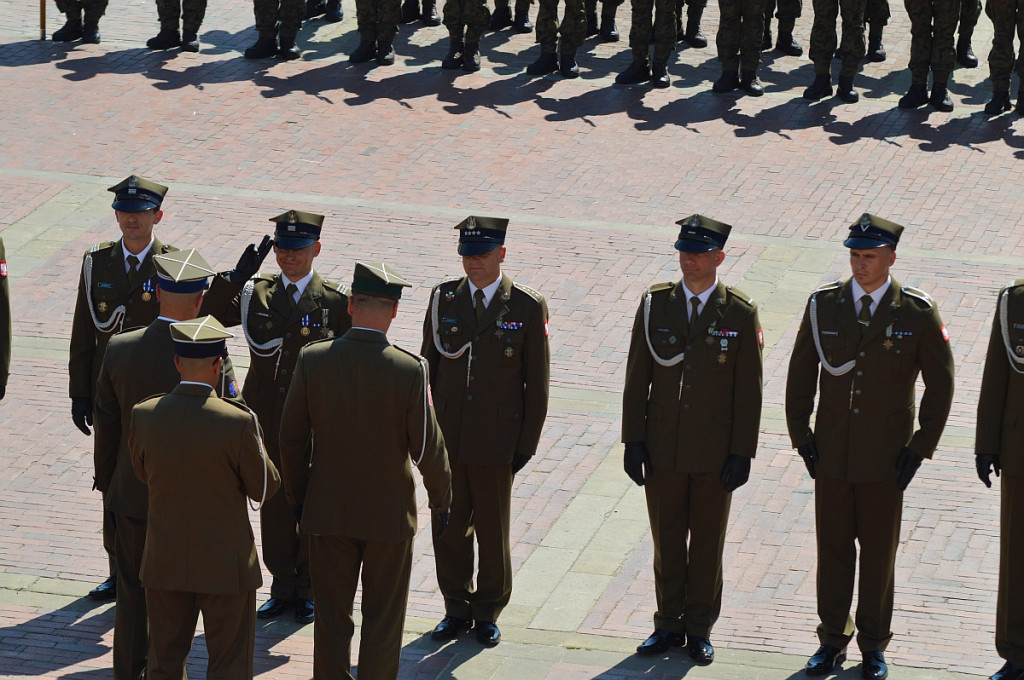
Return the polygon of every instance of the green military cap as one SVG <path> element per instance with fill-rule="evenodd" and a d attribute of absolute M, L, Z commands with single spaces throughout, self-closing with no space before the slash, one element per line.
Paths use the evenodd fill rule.
<path fill-rule="evenodd" d="M 694 253 L 702 253 L 723 248 L 731 231 L 732 226 L 712 219 L 699 214 L 695 214 L 676 222 L 681 228 L 675 246 L 676 250 Z"/>
<path fill-rule="evenodd" d="M 290 210 L 269 220 L 276 223 L 275 238 L 275 245 L 282 249 L 301 249 L 309 246 L 320 239 L 324 216 L 312 213 L 296 210 Z"/>
<path fill-rule="evenodd" d="M 884 246 L 896 247 L 898 243 L 904 227 L 895 223 L 868 213 L 864 213 L 857 222 L 850 226 L 850 235 L 844 242 L 844 246 L 853 249 L 871 249 Z"/>
<path fill-rule="evenodd" d="M 226 339 L 234 336 L 212 316 L 208 315 L 191 320 L 178 322 L 170 324 L 170 330 L 174 344 L 176 355 L 185 358 L 206 358 L 227 355 Z"/>
<path fill-rule="evenodd" d="M 488 252 L 504 244 L 509 219 L 502 218 L 477 216 L 470 216 L 454 227 L 460 231 L 458 253 L 463 256 L 477 255 Z"/>
<path fill-rule="evenodd" d="M 209 277 L 217 274 L 195 249 L 182 250 L 154 256 L 153 260 L 158 276 L 158 285 L 162 290 L 173 293 L 192 293 L 206 289 Z"/>
<path fill-rule="evenodd" d="M 113 187 L 108 188 L 108 191 L 115 193 L 115 199 L 112 205 L 113 209 L 122 212 L 139 212 L 159 208 L 168 190 L 166 186 L 150 181 L 136 175 L 131 175 Z"/>
<path fill-rule="evenodd" d="M 391 267 L 383 263 L 369 263 L 357 262 L 355 266 L 354 278 L 351 287 L 352 292 L 386 297 L 397 300 L 401 298 L 403 288 L 412 286 L 397 274 Z"/>

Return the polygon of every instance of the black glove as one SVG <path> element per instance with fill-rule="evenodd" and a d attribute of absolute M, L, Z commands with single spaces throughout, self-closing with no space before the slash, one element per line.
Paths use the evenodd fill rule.
<path fill-rule="evenodd" d="M 811 478 L 815 480 L 816 472 L 816 463 L 819 459 L 819 455 L 815 441 L 810 441 L 796 448 L 803 461 Z"/>
<path fill-rule="evenodd" d="M 1001 472 L 1001 468 L 998 455 L 990 454 L 980 454 L 976 456 L 976 468 L 979 479 L 984 483 L 986 487 L 991 488 L 990 474 L 994 471 L 995 475 L 999 477 Z"/>
<path fill-rule="evenodd" d="M 904 447 L 897 459 L 896 466 L 899 470 L 899 474 L 897 482 L 898 487 L 905 491 L 918 469 L 921 465 L 923 458 L 908 448 Z"/>
<path fill-rule="evenodd" d="M 303 512 L 303 505 L 295 505 L 291 507 L 296 524 L 300 524 Z"/>
<path fill-rule="evenodd" d="M 88 426 L 93 426 L 93 407 L 91 399 L 87 397 L 72 397 L 72 410 L 71 408 L 73 423 L 82 433 L 89 437 L 92 433 Z"/>
<path fill-rule="evenodd" d="M 649 453 L 644 442 L 625 442 L 624 461 L 624 469 L 627 475 L 639 486 L 643 486 L 646 478 L 650 476 L 651 472 L 651 462 Z"/>
<path fill-rule="evenodd" d="M 262 264 L 274 243 L 273 238 L 266 234 L 259 245 L 250 244 L 245 248 L 234 269 L 226 273 L 226 277 L 233 284 L 240 285 L 244 283 L 259 271 Z"/>
<path fill-rule="evenodd" d="M 751 459 L 734 454 L 730 454 L 726 460 L 720 475 L 720 479 L 726 492 L 731 493 L 743 485 L 748 481 L 751 464 Z"/>
<path fill-rule="evenodd" d="M 447 509 L 439 512 L 435 512 L 432 516 L 432 528 L 434 540 L 442 537 L 447 529 L 450 520 L 451 510 Z"/>
<path fill-rule="evenodd" d="M 513 475 L 514 475 L 521 471 L 529 461 L 529 457 L 522 454 L 515 454 L 511 464 L 511 470 Z"/>
<path fill-rule="evenodd" d="M 4 397 L 6 392 L 6 386 L 4 385 L 0 385 L 0 399 L 1 401 Z"/>

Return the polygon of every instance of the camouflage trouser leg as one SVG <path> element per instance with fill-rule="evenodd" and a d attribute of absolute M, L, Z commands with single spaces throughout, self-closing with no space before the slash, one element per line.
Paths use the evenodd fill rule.
<path fill-rule="evenodd" d="M 574 53 L 586 38 L 586 21 L 587 3 L 583 0 L 563 0 L 563 18 L 559 26 L 558 22 L 557 11 L 558 0 L 539 0 L 539 7 L 536 22 L 536 40 L 541 46 L 542 52 L 555 53 L 559 35 L 561 39 L 561 52 L 566 53 Z"/>
<path fill-rule="evenodd" d="M 882 27 L 886 25 L 891 16 L 891 12 L 888 0 L 867 0 L 865 7 L 865 22 L 871 24 L 876 27 Z"/>
<path fill-rule="evenodd" d="M 779 21 L 780 28 L 789 25 L 790 31 L 795 22 L 802 14 L 802 0 L 778 0 L 777 5 L 778 7 L 776 15 Z M 774 11 L 776 2 L 772 1 L 770 10 L 766 2 L 766 17 L 769 16 L 769 12 Z"/>
<path fill-rule="evenodd" d="M 181 5 L 181 0 L 156 0 L 157 9 L 161 30 L 178 31 L 179 29 L 182 8 Z"/>
<path fill-rule="evenodd" d="M 632 50 L 634 59 L 640 58 L 647 59 L 653 35 L 653 22 L 654 0 L 631 0 L 631 25 L 629 37 L 629 43 Z"/>
<path fill-rule="evenodd" d="M 532 0 L 516 0 L 514 9 L 518 12 L 524 12 L 529 10 Z M 502 7 L 506 7 L 507 8 L 511 6 L 510 0 L 494 0 L 495 9 Z"/>
<path fill-rule="evenodd" d="M 1020 53 L 1016 60 L 1016 72 L 1024 83 L 1024 0 L 987 0 L 984 10 L 993 23 L 993 36 L 992 47 L 988 57 L 990 76 L 993 91 L 1009 91 L 1011 75 L 1014 71 L 1015 53 L 1013 42 L 1015 32 L 1018 39 Z"/>
<path fill-rule="evenodd" d="M 929 69 L 935 72 L 946 73 L 952 72 L 955 64 L 954 35 L 959 14 L 959 0 L 905 0 L 905 4 L 911 23 L 911 50 L 909 64 L 913 82 L 918 83 L 926 81 Z"/>
<path fill-rule="evenodd" d="M 400 19 L 401 9 L 401 0 L 356 0 L 357 28 L 361 36 L 373 36 L 378 40 L 387 42 L 392 40 L 397 32 L 397 25 Z"/>
<path fill-rule="evenodd" d="M 723 73 L 735 72 L 739 69 L 746 73 L 755 73 L 759 64 L 764 27 L 765 7 L 765 0 L 719 0 L 720 22 L 716 42 Z"/>
<path fill-rule="evenodd" d="M 278 30 L 278 18 L 280 6 L 279 0 L 254 0 L 253 5 L 254 12 L 255 28 L 260 36 L 272 37 L 276 39 Z"/>
<path fill-rule="evenodd" d="M 207 0 L 182 0 L 182 28 L 183 32 L 191 32 L 198 33 L 205 15 L 207 4 Z"/>
<path fill-rule="evenodd" d="M 79 0 L 55 0 L 58 11 L 66 15 L 72 16 L 76 14 L 76 11 L 80 19 L 83 8 L 83 3 Z"/>
<path fill-rule="evenodd" d="M 452 37 L 464 35 L 465 42 L 472 43 L 479 42 L 480 38 L 489 25 L 490 21 L 490 13 L 485 0 L 446 0 L 443 9 L 443 22 Z"/>
<path fill-rule="evenodd" d="M 840 48 L 842 58 L 840 76 L 851 78 L 855 76 L 866 53 L 866 47 L 864 25 L 865 0 L 840 0 L 840 12 L 842 23 L 842 34 Z"/>
<path fill-rule="evenodd" d="M 104 14 L 108 3 L 107 0 L 85 0 L 82 4 L 84 11 L 84 21 L 88 23 L 97 23 Z"/>
<path fill-rule="evenodd" d="M 654 5 L 653 36 L 653 60 L 667 62 L 676 44 L 677 39 L 676 26 L 676 13 L 675 0 L 655 0 Z M 705 5 L 701 4 L 698 10 L 702 12 Z M 706 0 L 698 0 L 698 1 L 706 4 Z M 692 5 L 688 12 L 692 10 L 694 6 Z"/>
<path fill-rule="evenodd" d="M 816 76 L 830 73 L 831 62 L 837 47 L 836 22 L 839 12 L 839 0 L 813 0 L 812 5 L 814 17 L 810 36 L 809 51 L 809 58 L 813 63 Z"/>
<path fill-rule="evenodd" d="M 982 13 L 982 5 L 981 0 L 961 0 L 960 5 L 958 28 L 960 39 L 970 41 L 972 37 L 978 21 Z"/>

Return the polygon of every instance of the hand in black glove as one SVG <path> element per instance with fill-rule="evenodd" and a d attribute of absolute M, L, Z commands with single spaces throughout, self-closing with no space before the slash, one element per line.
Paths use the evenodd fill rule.
<path fill-rule="evenodd" d="M 529 457 L 522 454 L 515 454 L 511 464 L 511 470 L 513 475 L 517 474 L 518 472 L 522 470 L 529 461 Z"/>
<path fill-rule="evenodd" d="M 239 285 L 244 283 L 259 271 L 262 264 L 275 242 L 269 235 L 265 235 L 259 245 L 249 244 L 243 252 L 234 269 L 226 274 L 227 278 L 233 283 Z"/>
<path fill-rule="evenodd" d="M 649 453 L 644 442 L 625 442 L 624 461 L 624 469 L 627 475 L 639 486 L 643 486 L 646 478 L 650 476 L 651 472 L 651 462 Z"/>
<path fill-rule="evenodd" d="M 92 433 L 88 426 L 93 426 L 93 406 L 90 398 L 86 397 L 72 397 L 72 410 L 71 408 L 73 423 L 82 433 L 89 437 Z"/>
<path fill-rule="evenodd" d="M 291 507 L 296 524 L 300 524 L 302 516 L 303 510 L 303 505 L 295 505 Z"/>
<path fill-rule="evenodd" d="M 450 520 L 451 510 L 447 509 L 442 511 L 433 513 L 432 518 L 432 525 L 433 537 L 437 539 L 441 538 L 447 529 Z"/>
<path fill-rule="evenodd" d="M 906 489 L 921 465 L 923 458 L 908 448 L 904 447 L 897 459 L 896 466 L 899 470 L 899 474 L 897 482 L 898 487 L 902 490 Z"/>
<path fill-rule="evenodd" d="M 976 468 L 979 479 L 984 483 L 986 487 L 991 488 L 990 474 L 994 471 L 995 475 L 999 477 L 1001 472 L 1001 468 L 998 455 L 990 454 L 980 454 L 976 456 Z"/>
<path fill-rule="evenodd" d="M 748 481 L 751 464 L 751 459 L 734 454 L 730 454 L 726 460 L 720 475 L 720 479 L 726 492 L 731 493 L 743 485 Z"/>
<path fill-rule="evenodd" d="M 815 441 L 810 441 L 796 448 L 804 462 L 810 477 L 814 479 L 816 475 L 816 463 L 819 459 L 819 455 Z"/>

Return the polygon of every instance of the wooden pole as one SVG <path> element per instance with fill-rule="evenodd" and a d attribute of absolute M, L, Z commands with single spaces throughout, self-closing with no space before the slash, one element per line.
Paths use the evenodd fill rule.
<path fill-rule="evenodd" d="M 46 0 L 39 0 L 40 14 L 40 40 L 46 41 Z"/>

